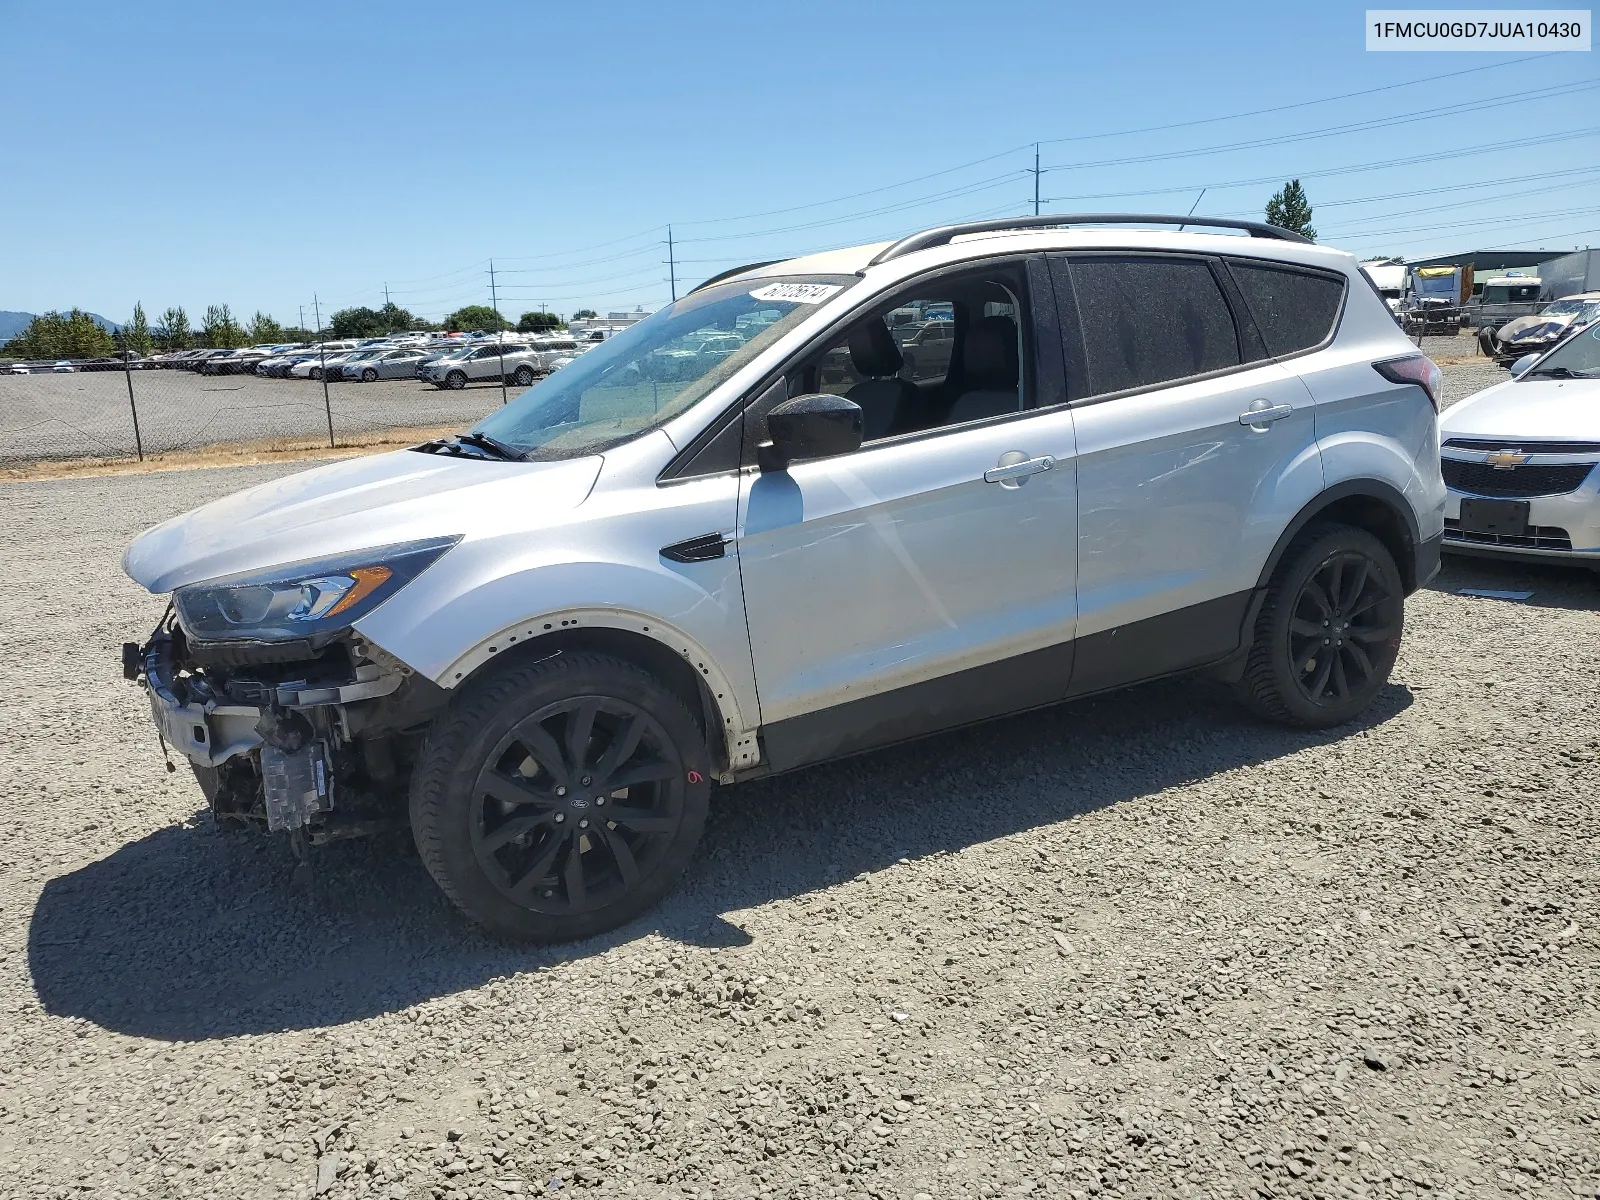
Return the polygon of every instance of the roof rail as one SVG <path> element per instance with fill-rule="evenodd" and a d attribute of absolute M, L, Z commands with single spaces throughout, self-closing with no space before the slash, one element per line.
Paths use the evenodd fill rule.
<path fill-rule="evenodd" d="M 772 265 L 785 260 L 768 260 L 766 261 L 747 264 L 730 269 L 717 274 L 705 280 L 684 295 L 690 295 L 709 286 L 749 271 Z"/>
<path fill-rule="evenodd" d="M 932 229 L 900 239 L 876 255 L 868 265 L 874 266 L 916 251 L 949 244 L 956 237 L 968 234 L 1081 225 L 1185 225 L 1243 230 L 1256 237 L 1310 244 L 1310 240 L 1295 232 L 1265 223 L 1233 219 L 1157 214 L 1117 214 L 1098 214 L 1037 215 L 961 223 Z"/>

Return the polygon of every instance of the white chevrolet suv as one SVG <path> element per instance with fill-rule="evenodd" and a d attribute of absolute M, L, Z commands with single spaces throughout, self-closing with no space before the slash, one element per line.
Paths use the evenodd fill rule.
<path fill-rule="evenodd" d="M 1194 218 L 1093 215 L 983 222 L 726 273 L 605 342 L 456 438 L 320 467 L 247 490 L 149 530 L 125 554 L 128 574 L 173 604 L 151 638 L 124 647 L 124 671 L 145 686 L 160 733 L 191 760 L 218 821 L 289 831 L 296 847 L 408 821 L 429 871 L 460 908 L 501 935 L 547 941 L 596 934 L 633 917 L 664 895 L 692 857 L 712 788 L 1158 677 L 1205 669 L 1234 682 L 1247 707 L 1273 720 L 1320 728 L 1354 719 L 1383 688 L 1400 645 L 1405 597 L 1437 571 L 1445 501 L 1436 420 L 1438 369 L 1409 345 L 1353 258 L 1254 222 L 1203 221 L 1214 233 L 1151 230 Z M 910 309 L 951 322 L 949 354 L 909 372 L 887 316 Z"/>

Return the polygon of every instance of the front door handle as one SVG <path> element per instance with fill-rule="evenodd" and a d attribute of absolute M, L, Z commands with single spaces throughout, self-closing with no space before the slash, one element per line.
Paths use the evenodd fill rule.
<path fill-rule="evenodd" d="M 1239 415 L 1239 423 L 1260 431 L 1267 429 L 1272 422 L 1291 416 L 1295 410 L 1290 404 L 1274 404 L 1264 399 L 1256 399 L 1247 411 Z"/>
<path fill-rule="evenodd" d="M 985 471 L 984 478 L 986 482 L 1014 488 L 1022 485 L 1028 476 L 1053 469 L 1056 459 L 1048 455 L 1027 459 L 1023 458 L 1021 452 L 1013 451 L 1002 456 L 998 465 Z"/>

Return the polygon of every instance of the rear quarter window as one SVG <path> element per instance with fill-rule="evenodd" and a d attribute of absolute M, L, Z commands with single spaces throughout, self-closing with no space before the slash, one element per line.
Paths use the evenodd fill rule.
<path fill-rule="evenodd" d="M 1342 276 L 1275 267 L 1232 259 L 1228 266 L 1271 356 L 1276 357 L 1293 354 L 1320 345 L 1332 335 L 1342 308 L 1346 284 Z"/>

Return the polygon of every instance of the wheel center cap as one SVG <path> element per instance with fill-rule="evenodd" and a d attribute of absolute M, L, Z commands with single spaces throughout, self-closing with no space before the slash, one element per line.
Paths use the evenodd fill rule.
<path fill-rule="evenodd" d="M 568 801 L 569 807 L 576 811 L 587 810 L 591 804 L 591 800 L 587 795 L 575 794 L 570 796 Z"/>

